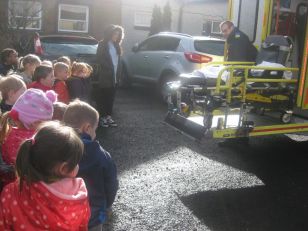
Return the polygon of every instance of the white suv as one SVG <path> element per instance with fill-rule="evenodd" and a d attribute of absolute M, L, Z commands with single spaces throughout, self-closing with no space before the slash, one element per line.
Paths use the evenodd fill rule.
<path fill-rule="evenodd" d="M 155 35 L 151 36 L 139 44 L 135 44 L 130 53 L 126 54 L 123 58 L 123 82 L 139 82 L 152 84 L 156 84 L 160 90 L 165 83 L 176 78 L 179 74 L 192 72 L 194 70 L 199 69 L 206 63 L 213 61 L 222 61 L 223 59 L 225 40 L 202 36 L 192 36 L 184 34 L 169 32 L 163 32 Z"/>

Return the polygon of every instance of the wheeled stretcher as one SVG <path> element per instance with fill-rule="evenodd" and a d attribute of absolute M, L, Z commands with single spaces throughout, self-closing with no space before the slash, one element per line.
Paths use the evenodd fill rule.
<path fill-rule="evenodd" d="M 203 117 L 203 126 L 199 135 L 200 135 L 213 127 L 213 118 L 216 114 L 224 116 L 217 121 L 216 120 L 214 126 L 219 129 L 227 129 L 227 120 L 232 111 L 238 111 L 239 118 L 237 124 L 238 128 L 253 129 L 255 123 L 248 119 L 246 115 L 249 112 L 260 114 L 267 112 L 276 112 L 280 113 L 280 121 L 285 124 L 290 123 L 292 119 L 293 108 L 296 98 L 297 80 L 298 68 L 285 68 L 292 49 L 292 41 L 287 37 L 274 35 L 267 38 L 263 43 L 257 58 L 257 63 L 241 62 L 234 62 L 212 63 L 208 64 L 205 70 L 199 70 L 189 74 L 183 74 L 179 76 L 178 81 L 168 83 L 169 93 L 168 102 L 169 114 L 168 112 L 169 119 L 176 114 L 182 117 L 187 117 L 196 112 L 201 113 Z"/>

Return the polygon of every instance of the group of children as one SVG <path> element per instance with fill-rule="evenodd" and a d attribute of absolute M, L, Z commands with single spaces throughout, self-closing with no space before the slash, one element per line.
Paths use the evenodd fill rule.
<path fill-rule="evenodd" d="M 2 101 L 0 105 L 2 113 L 0 123 L 0 142 L 1 146 L 0 181 L 1 194 L 0 201 L 0 230 L 102 230 L 102 224 L 106 221 L 118 189 L 118 183 L 116 167 L 109 153 L 103 149 L 96 139 L 96 131 L 99 121 L 99 113 L 87 102 L 89 98 L 89 88 L 87 80 L 93 69 L 87 64 L 78 62 L 71 65 L 65 57 L 53 64 L 45 61 L 41 62 L 36 55 L 27 55 L 22 59 L 23 69 L 20 73 L 4 76 L 0 81 L 0 89 L 2 97 Z"/>

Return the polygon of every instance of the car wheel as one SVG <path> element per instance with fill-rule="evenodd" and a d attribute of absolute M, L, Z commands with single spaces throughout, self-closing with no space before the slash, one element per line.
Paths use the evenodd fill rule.
<path fill-rule="evenodd" d="M 166 103 L 168 101 L 168 97 L 169 91 L 167 85 L 166 85 L 167 83 L 176 79 L 176 74 L 171 72 L 162 77 L 158 85 L 158 92 L 159 96 L 162 101 L 162 102 Z"/>

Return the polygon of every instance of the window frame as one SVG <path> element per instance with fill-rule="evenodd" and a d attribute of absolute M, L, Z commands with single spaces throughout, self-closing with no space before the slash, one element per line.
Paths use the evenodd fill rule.
<path fill-rule="evenodd" d="M 219 28 L 219 32 L 215 32 L 213 29 L 214 27 L 214 23 L 219 23 L 219 24 L 223 21 L 215 21 L 217 20 L 213 21 L 212 19 L 211 24 L 211 34 L 220 35 L 222 35 L 222 33 Z"/>
<path fill-rule="evenodd" d="M 11 12 L 11 6 L 12 2 L 17 3 L 22 3 L 27 2 L 31 3 L 31 1 L 12 0 L 11 0 L 9 0 L 8 5 L 8 27 L 10 28 L 17 29 L 34 30 L 41 30 L 42 28 L 42 3 L 38 1 L 35 1 L 32 3 L 37 4 L 40 6 L 40 10 L 38 13 L 39 17 L 25 16 L 18 16 L 16 15 L 13 17 L 18 18 L 26 18 L 32 20 L 38 20 L 39 24 L 39 28 L 27 27 L 28 26 L 24 27 L 12 26 L 10 22 L 11 22 L 12 13 Z"/>
<path fill-rule="evenodd" d="M 58 31 L 61 32 L 65 32 L 82 33 L 88 33 L 89 29 L 89 6 L 85 5 L 80 5 L 68 4 L 64 4 L 60 3 L 58 6 Z M 71 7 L 73 7 L 82 8 L 86 10 L 86 21 L 82 20 L 75 20 L 65 19 L 61 19 L 61 12 L 62 6 Z M 60 21 L 64 21 L 79 22 L 85 22 L 86 24 L 86 30 L 74 30 L 64 29 L 60 29 Z"/>
<path fill-rule="evenodd" d="M 138 10 L 139 11 L 135 11 L 134 14 L 134 27 L 146 28 L 150 28 L 151 24 L 151 16 L 152 18 L 151 12 L 146 11 L 142 11 Z M 144 23 L 145 24 L 136 22 L 136 18 L 138 14 L 145 14 L 143 15 L 147 14 L 149 16 L 149 20 L 150 19 L 148 24 Z"/>

